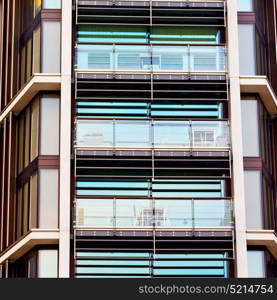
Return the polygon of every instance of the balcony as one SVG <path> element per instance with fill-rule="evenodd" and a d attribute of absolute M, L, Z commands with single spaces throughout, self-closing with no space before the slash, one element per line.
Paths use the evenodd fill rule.
<path fill-rule="evenodd" d="M 160 149 L 166 149 L 170 148 L 179 149 L 183 148 L 192 149 L 208 149 L 223 150 L 229 147 L 229 126 L 228 121 L 223 120 L 219 121 L 188 121 L 144 120 L 129 120 L 95 119 L 77 119 L 76 124 L 76 131 L 75 148 L 82 148 L 90 147 L 97 148 L 116 148 L 147 149 L 151 148 Z"/>
<path fill-rule="evenodd" d="M 225 73 L 227 69 L 226 62 L 226 55 L 225 46 L 222 44 L 213 45 L 209 44 L 201 45 L 189 44 L 185 45 L 175 44 L 170 45 L 156 44 L 101 44 L 85 43 L 78 42 L 76 48 L 76 70 L 81 71 L 114 72 L 120 72 L 139 71 L 143 73 L 155 72 L 160 73 L 174 72 L 189 73 Z"/>
<path fill-rule="evenodd" d="M 148 229 L 153 227 L 157 228 L 194 228 L 207 227 L 211 228 L 224 227 L 232 227 L 232 200 L 229 198 L 213 198 L 215 199 L 205 198 L 192 199 L 184 198 L 140 198 L 136 199 L 132 198 L 105 198 L 97 199 L 89 197 L 85 197 L 76 199 L 75 210 L 76 220 L 74 226 L 88 228 L 110 228 L 119 229 L 124 228 L 133 229 L 131 228 Z"/>

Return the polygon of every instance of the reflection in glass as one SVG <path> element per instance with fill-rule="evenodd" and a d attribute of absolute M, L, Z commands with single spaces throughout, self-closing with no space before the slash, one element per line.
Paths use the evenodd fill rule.
<path fill-rule="evenodd" d="M 155 226 L 160 227 L 192 227 L 192 205 L 191 200 L 162 200 L 158 199 L 160 200 L 155 200 Z"/>
<path fill-rule="evenodd" d="M 152 226 L 153 220 L 153 209 L 151 206 L 151 201 L 147 200 L 129 199 L 116 199 L 116 227 L 137 227 Z"/>
<path fill-rule="evenodd" d="M 77 44 L 77 69 L 108 70 L 141 70 L 145 71 L 154 70 L 152 71 L 160 70 L 181 71 L 185 72 L 192 71 L 213 71 L 222 72 L 226 70 L 225 53 L 225 48 L 222 46 L 175 46 L 157 45 L 153 44 L 149 46 L 147 45 L 107 45 Z"/>
<path fill-rule="evenodd" d="M 185 46 L 159 46 L 153 45 L 153 52 L 152 50 L 153 60 L 152 64 L 153 66 L 153 70 L 163 70 L 180 71 L 184 71 L 188 70 L 188 48 Z"/>
<path fill-rule="evenodd" d="M 157 147 L 189 147 L 190 145 L 189 130 L 189 122 L 185 121 L 155 121 L 154 124 L 154 146 Z"/>
<path fill-rule="evenodd" d="M 213 47 L 205 46 L 198 47 L 200 46 L 191 46 L 189 49 L 189 58 L 190 62 L 189 63 L 191 72 L 192 71 L 224 71 L 226 68 L 225 63 L 225 59 L 224 48 L 222 47 L 217 46 Z"/>
<path fill-rule="evenodd" d="M 207 121 L 196 121 L 192 123 L 192 146 L 198 148 L 202 147 L 206 148 L 229 147 L 229 130 L 227 122 Z"/>
<path fill-rule="evenodd" d="M 114 69 L 119 70 L 150 70 L 151 68 L 151 63 L 150 48 L 147 46 L 140 46 L 120 45 L 116 45 L 115 48 L 114 60 L 115 66 L 114 64 Z"/>
<path fill-rule="evenodd" d="M 77 129 L 76 127 L 77 132 L 76 137 L 77 135 L 77 142 L 76 140 L 77 145 L 82 146 L 112 146 L 113 144 L 113 125 L 112 121 L 108 120 L 92 120 L 94 121 L 88 120 L 79 120 L 77 124 Z"/>
<path fill-rule="evenodd" d="M 159 121 L 113 120 L 88 120 L 80 119 L 77 121 L 76 146 L 95 146 L 138 147 L 151 147 L 153 145 L 158 148 L 165 148 L 169 147 L 176 148 L 188 148 L 192 147 L 199 148 L 225 148 L 229 147 L 229 126 L 227 122 L 223 121 Z"/>
<path fill-rule="evenodd" d="M 109 70 L 113 68 L 113 46 L 111 45 L 78 45 L 77 57 L 77 61 L 78 69 L 92 69 Z"/>
<path fill-rule="evenodd" d="M 231 202 L 228 200 L 195 200 L 193 206 L 194 204 L 194 211 L 195 227 L 214 227 L 227 226 L 231 226 L 232 218 L 232 211 Z"/>
<path fill-rule="evenodd" d="M 115 136 L 115 143 L 117 146 L 140 147 L 147 147 L 151 146 L 151 134 L 149 121 L 117 121 L 116 125 Z"/>
<path fill-rule="evenodd" d="M 219 227 L 232 226 L 232 206 L 230 200 L 212 200 L 171 199 L 84 199 L 77 199 L 76 209 L 77 219 L 76 226 L 97 226 L 136 227 Z"/>
<path fill-rule="evenodd" d="M 113 199 L 78 199 L 76 205 L 76 214 L 77 212 L 76 225 L 79 226 L 113 226 Z"/>

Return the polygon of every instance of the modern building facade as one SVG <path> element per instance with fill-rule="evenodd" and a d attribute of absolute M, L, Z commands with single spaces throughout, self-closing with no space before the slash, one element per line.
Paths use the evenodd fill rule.
<path fill-rule="evenodd" d="M 0 0 L 0 179 L 0 274 L 2 278 L 25 277 L 144 277 L 277 277 L 277 195 L 276 191 L 277 173 L 277 94 L 276 0 L 251 0 L 107 1 L 75 0 Z"/>

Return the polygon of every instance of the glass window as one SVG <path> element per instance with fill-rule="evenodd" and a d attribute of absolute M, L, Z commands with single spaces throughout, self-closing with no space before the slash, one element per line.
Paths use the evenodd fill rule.
<path fill-rule="evenodd" d="M 258 101 L 256 100 L 241 100 L 242 116 L 242 125 L 243 147 L 243 155 L 247 157 L 257 157 L 260 155 L 260 151 L 259 128 L 259 122 Z"/>
<path fill-rule="evenodd" d="M 57 278 L 58 276 L 58 250 L 39 250 L 38 253 L 38 278 Z"/>
<path fill-rule="evenodd" d="M 27 58 L 26 63 L 26 73 L 27 81 L 30 80 L 30 79 L 32 75 L 32 69 L 33 67 L 32 62 L 32 58 L 33 52 L 32 54 L 33 42 L 31 38 L 30 38 L 27 43 L 26 48 L 27 46 L 26 51 Z"/>
<path fill-rule="evenodd" d="M 248 277 L 253 278 L 264 278 L 265 276 L 265 255 L 264 251 L 252 250 L 248 251 L 247 250 L 248 264 Z"/>
<path fill-rule="evenodd" d="M 24 168 L 28 166 L 30 161 L 30 138 L 31 134 L 30 127 L 31 116 L 30 111 L 30 106 L 28 106 L 25 111 L 25 132 L 24 139 L 25 137 L 24 144 L 25 149 L 24 162 Z"/>
<path fill-rule="evenodd" d="M 43 0 L 43 8 L 48 9 L 60 9 L 61 7 L 61 0 Z"/>
<path fill-rule="evenodd" d="M 30 179 L 30 204 L 29 221 L 29 225 L 30 229 L 35 228 L 37 228 L 37 219 L 38 213 L 37 209 L 38 187 L 38 178 L 37 173 L 36 173 L 32 175 Z"/>
<path fill-rule="evenodd" d="M 239 55 L 240 71 L 240 75 L 256 75 L 256 67 L 255 46 L 255 29 L 254 24 L 239 24 L 238 26 L 239 40 Z"/>
<path fill-rule="evenodd" d="M 37 26 L 33 33 L 33 73 L 40 73 L 40 69 L 41 51 L 41 33 L 40 26 Z"/>
<path fill-rule="evenodd" d="M 18 153 L 18 173 L 19 173 L 23 170 L 24 164 L 24 159 L 25 151 L 24 153 L 25 148 L 24 143 L 24 132 L 25 116 L 24 111 L 20 116 L 18 124 L 19 124 L 18 135 L 18 148 L 19 146 Z"/>
<path fill-rule="evenodd" d="M 40 155 L 59 155 L 59 122 L 59 97 L 54 95 L 43 95 L 41 99 L 41 107 L 40 111 L 41 113 L 40 148 Z"/>
<path fill-rule="evenodd" d="M 42 23 L 42 72 L 45 73 L 60 73 L 60 22 L 55 22 L 51 21 L 51 22 L 46 21 Z"/>
<path fill-rule="evenodd" d="M 39 191 L 39 228 L 58 228 L 58 201 L 59 179 L 59 175 L 58 170 L 54 169 L 41 169 L 39 175 L 40 182 L 39 185 L 40 186 Z"/>
<path fill-rule="evenodd" d="M 237 11 L 249 12 L 253 11 L 253 0 L 237 0 Z"/>
<path fill-rule="evenodd" d="M 35 254 L 31 256 L 28 260 L 28 278 L 36 278 L 37 276 L 37 255 Z"/>
<path fill-rule="evenodd" d="M 21 237 L 22 233 L 22 223 L 23 217 L 22 219 L 23 205 L 23 192 L 22 188 L 20 188 L 17 193 L 17 212 L 16 225 L 17 229 L 16 233 L 17 239 Z"/>
<path fill-rule="evenodd" d="M 29 182 L 28 182 L 24 184 L 23 189 L 23 234 L 26 234 L 28 232 L 29 228 L 29 193 Z"/>
<path fill-rule="evenodd" d="M 30 161 L 32 161 L 38 156 L 39 132 L 39 105 L 40 101 L 38 96 L 33 102 L 32 104 L 31 117 L 31 128 L 32 126 L 31 142 Z"/>
<path fill-rule="evenodd" d="M 256 230 L 264 228 L 263 219 L 263 211 L 262 196 L 262 192 L 261 171 L 244 171 L 245 190 L 246 218 L 246 225 L 247 229 L 254 229 Z"/>

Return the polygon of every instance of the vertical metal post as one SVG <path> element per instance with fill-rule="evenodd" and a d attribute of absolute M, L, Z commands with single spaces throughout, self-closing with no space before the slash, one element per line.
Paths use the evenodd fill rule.
<path fill-rule="evenodd" d="M 113 132 L 113 143 L 112 141 L 113 146 L 113 150 L 115 151 L 116 145 L 116 134 L 115 130 L 117 130 L 115 128 L 116 124 L 116 120 L 114 119 L 112 120 Z"/>
<path fill-rule="evenodd" d="M 153 14 L 152 9 L 152 0 L 150 0 L 149 4 L 150 6 L 150 26 L 154 25 L 153 24 L 152 19 Z"/>
<path fill-rule="evenodd" d="M 189 136 L 190 142 L 189 140 L 190 149 L 191 153 L 193 150 L 193 142 L 192 127 L 192 122 L 193 121 L 189 120 Z"/>
<path fill-rule="evenodd" d="M 6 260 L 5 265 L 5 278 L 9 278 L 9 260 Z"/>
<path fill-rule="evenodd" d="M 113 230 L 116 230 L 116 198 L 113 198 Z"/>
<path fill-rule="evenodd" d="M 191 69 L 191 58 L 190 49 L 190 45 L 187 46 L 188 52 L 188 72 L 190 75 Z"/>
<path fill-rule="evenodd" d="M 75 13 L 76 11 L 75 16 L 75 22 L 77 26 L 78 24 L 78 12 L 79 14 L 78 7 L 78 0 L 76 0 L 75 7 Z"/>
<path fill-rule="evenodd" d="M 192 197 L 191 202 L 192 200 L 191 206 L 192 204 L 192 230 L 194 233 L 195 229 L 195 209 L 194 204 L 195 206 L 194 200 Z"/>
<path fill-rule="evenodd" d="M 115 50 L 116 50 L 115 48 L 116 46 L 114 42 L 112 45 L 112 70 L 115 74 L 116 68 L 116 55 Z"/>
<path fill-rule="evenodd" d="M 152 53 L 151 55 L 151 65 L 152 71 L 150 75 L 151 85 L 151 103 L 152 103 L 154 99 L 153 94 L 154 96 L 153 85 L 153 68 L 152 57 Z"/>

